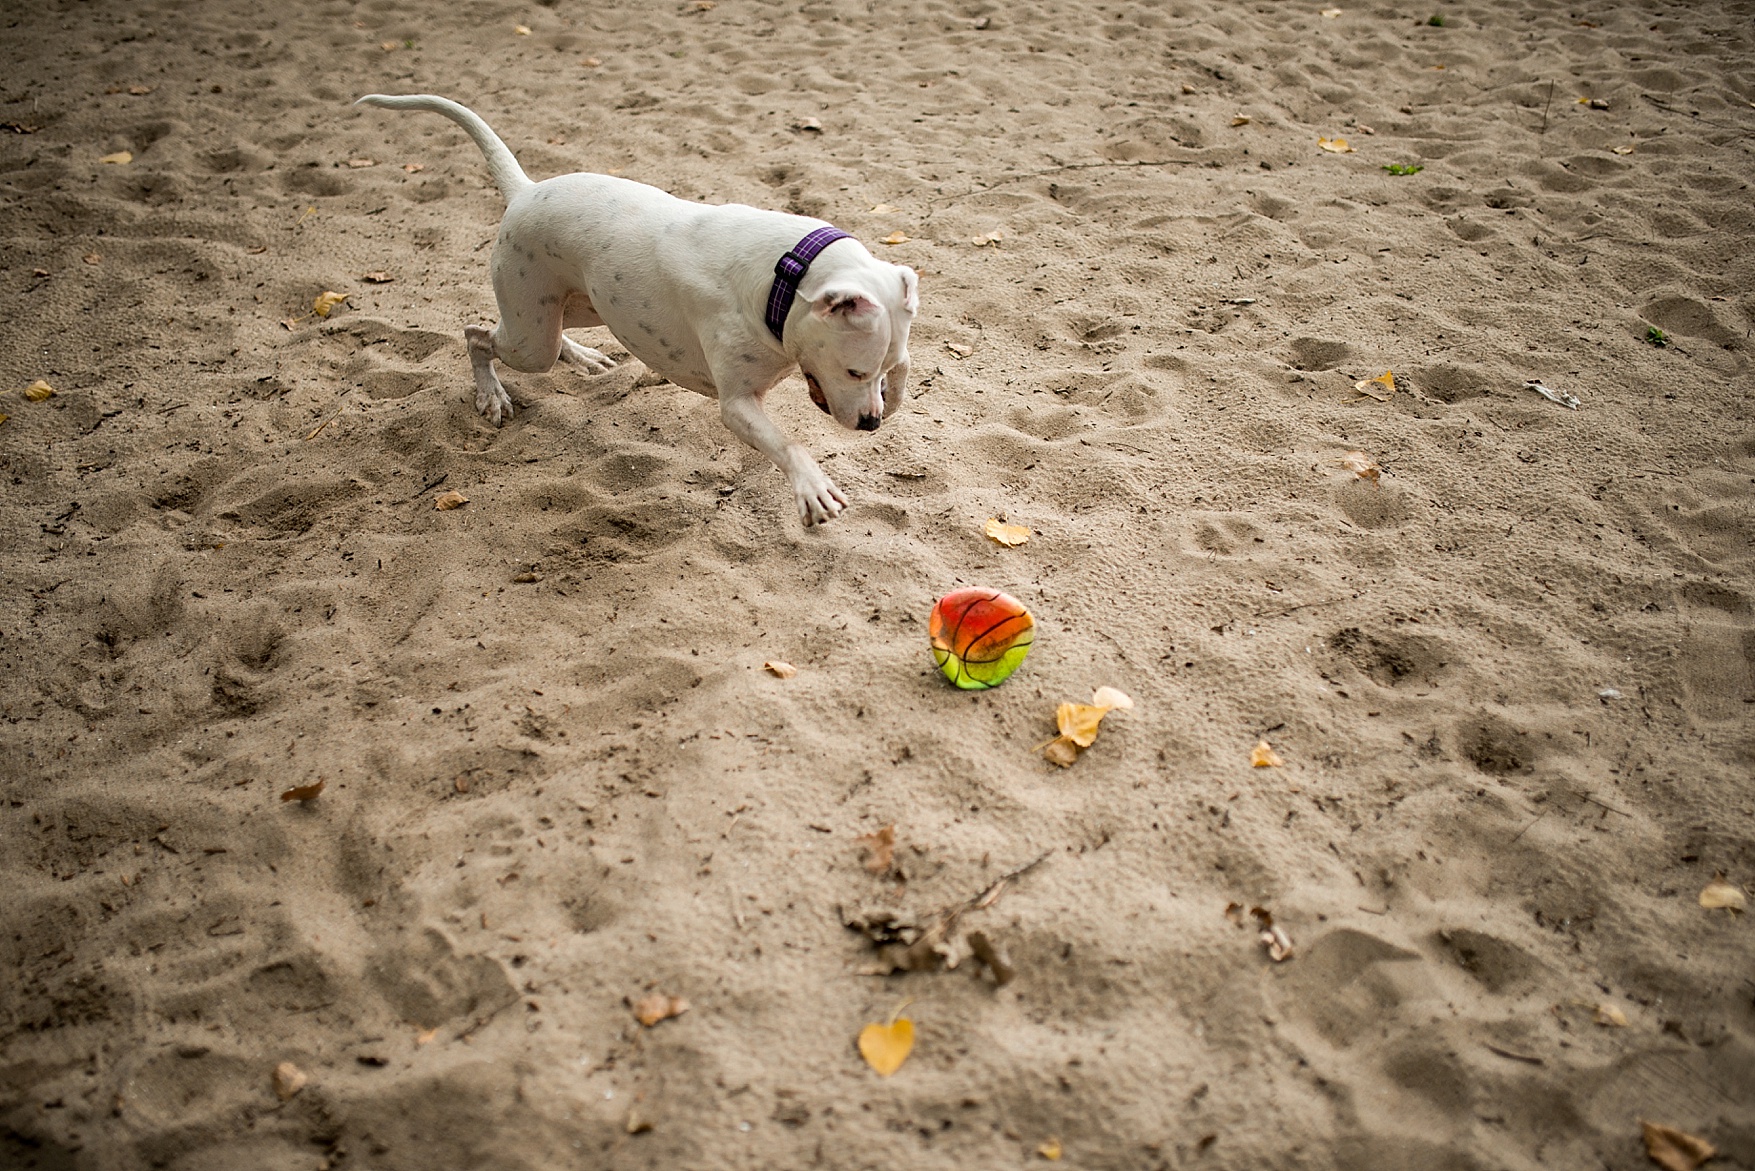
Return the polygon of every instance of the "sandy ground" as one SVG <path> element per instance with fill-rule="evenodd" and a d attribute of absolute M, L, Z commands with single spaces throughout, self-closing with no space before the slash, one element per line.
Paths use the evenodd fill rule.
<path fill-rule="evenodd" d="M 0 91 L 0 413 L 0 715 L 0 1165 L 24 1168 L 979 1168 L 1058 1164 L 1073 1168 L 1642 1168 L 1641 1119 L 1707 1138 L 1725 1169 L 1755 1167 L 1755 954 L 1748 920 L 1697 903 L 1714 874 L 1755 882 L 1755 446 L 1748 342 L 1755 315 L 1755 7 L 1747 3 L 1287 3 L 1079 0 L 235 4 L 101 0 L 7 6 Z M 711 402 L 644 373 L 506 375 L 520 413 L 500 430 L 476 417 L 461 327 L 494 319 L 485 261 L 502 205 L 473 146 L 438 117 L 349 108 L 363 92 L 443 92 L 480 110 L 534 175 L 611 170 L 687 197 L 817 214 L 923 274 L 909 406 L 874 436 L 837 430 L 789 380 L 773 403 L 854 502 L 833 525 L 803 532 L 781 474 L 726 433 Z M 932 672 L 924 620 L 938 594 L 968 583 L 1012 591 L 1038 618 L 1037 648 L 1009 684 L 969 697 Z M 1017 973 L 1003 988 L 983 963 L 874 976 L 873 916 L 922 925 L 1047 853 L 951 932 L 981 931 Z M 1136 698 L 1071 769 L 1041 759 L 1056 706 L 1108 684 Z M 918 1044 L 888 1081 L 861 1063 L 854 1036 L 907 1001 Z M 687 998 L 687 1013 L 646 1029 L 628 1004 L 654 992 Z M 895 865 L 873 876 L 856 838 L 895 824 Z M 1296 949 L 1275 964 L 1245 919 L 1268 909 Z M 1016 549 L 981 534 L 990 516 L 1034 530 Z M 270 1080 L 282 1061 L 308 1079 L 285 1101 Z M 1574 411 L 1524 388 L 1530 378 L 1577 395 Z M 1375 484 L 1340 464 L 1355 449 L 1382 466 Z M 1393 369 L 1386 402 L 1353 388 Z M 1264 737 L 1284 764 L 1249 766 Z"/>

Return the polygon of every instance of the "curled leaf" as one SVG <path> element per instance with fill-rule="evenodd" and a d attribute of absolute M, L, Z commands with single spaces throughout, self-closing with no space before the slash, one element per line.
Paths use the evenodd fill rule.
<path fill-rule="evenodd" d="M 424 164 L 416 162 L 412 162 L 403 164 L 401 169 L 410 174 L 418 173 L 424 170 Z"/>
<path fill-rule="evenodd" d="M 1726 909 L 1734 915 L 1742 913 L 1746 908 L 1746 897 L 1743 890 L 1727 881 L 1724 874 L 1721 872 L 1699 893 L 1698 900 L 1700 906 L 1707 909 Z"/>
<path fill-rule="evenodd" d="M 793 665 L 782 660 L 770 660 L 763 663 L 763 668 L 776 677 L 782 679 L 788 679 L 794 677 L 797 673 L 797 668 Z"/>
<path fill-rule="evenodd" d="M 971 238 L 971 244 L 977 247 L 992 245 L 996 246 L 1004 239 L 1004 232 L 999 229 L 995 229 L 985 234 Z"/>
<path fill-rule="evenodd" d="M 1238 127 L 1250 124 L 1252 121 L 1252 117 L 1248 115 L 1239 113 L 1232 118 L 1231 122 L 1231 126 Z"/>
<path fill-rule="evenodd" d="M 643 1026 L 650 1028 L 664 1020 L 679 1016 L 688 1011 L 690 1007 L 689 1003 L 685 998 L 669 996 L 661 993 L 654 993 L 632 1002 L 631 1007 L 636 1018 Z"/>
<path fill-rule="evenodd" d="M 362 274 L 362 279 L 369 283 L 380 284 L 393 282 L 395 278 L 387 272 L 383 271 L 373 271 Z"/>
<path fill-rule="evenodd" d="M 324 291 L 317 296 L 313 303 L 313 309 L 317 316 L 327 318 L 334 309 L 348 299 L 349 294 L 330 291 Z"/>
<path fill-rule="evenodd" d="M 1056 719 L 1061 736 L 1082 749 L 1094 743 L 1102 718 L 1112 709 L 1132 709 L 1133 703 L 1130 697 L 1111 687 L 1103 687 L 1094 692 L 1092 704 L 1061 703 L 1057 708 Z"/>
<path fill-rule="evenodd" d="M 1319 137 L 1318 144 L 1321 149 L 1333 153 L 1355 153 L 1354 148 L 1350 146 L 1345 138 L 1338 137 L 1334 138 Z"/>
<path fill-rule="evenodd" d="M 1387 401 L 1394 393 L 1396 388 L 1393 372 L 1386 370 L 1383 374 L 1375 378 L 1354 382 L 1354 390 L 1378 401 Z"/>
<path fill-rule="evenodd" d="M 435 510 L 453 510 L 461 507 L 469 503 L 469 499 L 458 491 L 452 490 L 441 494 L 435 498 Z"/>
<path fill-rule="evenodd" d="M 1321 16 L 1328 19 L 1337 19 L 1342 13 L 1342 9 L 1332 7 L 1321 10 Z"/>
<path fill-rule="evenodd" d="M 1250 765 L 1255 768 L 1274 767 L 1282 767 L 1284 763 L 1283 759 L 1274 750 L 1265 739 L 1260 739 L 1250 753 Z"/>
<path fill-rule="evenodd" d="M 1620 155 L 1629 155 L 1634 152 L 1634 147 L 1630 145 L 1622 145 L 1613 148 L 1613 153 Z"/>
<path fill-rule="evenodd" d="M 1057 1161 L 1063 1156 L 1063 1148 L 1058 1138 L 1051 1137 L 1038 1146 L 1036 1153 L 1042 1158 L 1049 1161 Z"/>
<path fill-rule="evenodd" d="M 279 797 L 282 802 L 296 801 L 301 802 L 308 802 L 319 796 L 326 786 L 326 781 L 320 778 L 314 783 L 285 790 Z"/>
<path fill-rule="evenodd" d="M 1716 1148 L 1704 1140 L 1668 1126 L 1642 1121 L 1643 1137 L 1648 1157 L 1666 1171 L 1693 1171 L 1716 1154 Z"/>
<path fill-rule="evenodd" d="M 914 1029 L 911 1019 L 898 1017 L 886 1024 L 867 1023 L 858 1035 L 859 1052 L 868 1065 L 881 1076 L 887 1078 L 894 1074 L 906 1060 L 914 1045 Z"/>
<path fill-rule="evenodd" d="M 1064 768 L 1069 767 L 1076 762 L 1080 748 L 1071 740 L 1061 735 L 1050 742 L 1043 749 L 1043 755 L 1048 762 Z"/>
<path fill-rule="evenodd" d="M 1364 451 L 1348 451 L 1339 462 L 1341 467 L 1353 473 L 1357 478 L 1377 483 L 1382 470 Z"/>
<path fill-rule="evenodd" d="M 896 213 L 899 209 L 892 205 L 885 203 L 878 203 L 869 209 L 869 214 L 875 214 L 880 215 Z"/>
<path fill-rule="evenodd" d="M 102 156 L 98 161 L 103 164 L 120 165 L 126 165 L 132 162 L 133 156 L 131 152 L 125 150 Z"/>
<path fill-rule="evenodd" d="M 1581 97 L 1577 100 L 1577 104 L 1584 105 L 1591 109 L 1598 110 L 1607 110 L 1611 107 L 1607 99 L 1588 97 Z"/>
<path fill-rule="evenodd" d="M 40 402 L 45 401 L 56 393 L 46 380 L 39 379 L 34 381 L 21 392 L 24 398 L 32 402 Z"/>
<path fill-rule="evenodd" d="M 1594 1011 L 1594 1019 L 1596 1024 L 1606 1027 L 1627 1027 L 1628 1019 L 1623 1011 L 1617 1006 L 1605 1002 L 1597 1005 Z"/>
<path fill-rule="evenodd" d="M 1029 527 L 1005 523 L 989 517 L 984 524 L 985 535 L 1002 546 L 1013 547 L 1024 544 L 1030 540 L 1032 534 Z"/>
<path fill-rule="evenodd" d="M 892 232 L 889 236 L 883 238 L 878 242 L 888 245 L 899 245 L 910 241 L 910 237 L 900 230 Z"/>
<path fill-rule="evenodd" d="M 531 36 L 532 30 L 527 26 L 521 24 L 515 26 L 514 31 L 515 35 L 522 36 Z"/>

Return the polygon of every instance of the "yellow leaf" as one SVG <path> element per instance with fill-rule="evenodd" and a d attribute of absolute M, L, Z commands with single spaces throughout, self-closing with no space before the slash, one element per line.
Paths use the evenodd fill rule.
<path fill-rule="evenodd" d="M 0 425 L 2 425 L 11 417 L 8 415 L 0 412 Z"/>
<path fill-rule="evenodd" d="M 1386 401 L 1394 394 L 1396 387 L 1393 372 L 1386 370 L 1383 374 L 1375 378 L 1355 382 L 1354 389 L 1358 392 L 1380 401 Z"/>
<path fill-rule="evenodd" d="M 1117 709 L 1131 709 L 1133 705 L 1131 698 L 1113 688 L 1103 687 L 1094 692 L 1092 704 L 1061 703 L 1057 709 L 1057 724 L 1061 737 L 1080 748 L 1088 747 L 1094 742 L 1102 719 L 1109 711 Z"/>
<path fill-rule="evenodd" d="M 1627 155 L 1632 154 L 1635 148 L 1630 145 L 1624 145 L 1613 148 L 1613 152 L 1619 155 Z"/>
<path fill-rule="evenodd" d="M 1014 547 L 1028 542 L 1032 535 L 1031 530 L 1025 526 L 1004 523 L 996 519 L 990 518 L 985 521 L 984 532 L 988 537 L 1003 546 Z"/>
<path fill-rule="evenodd" d="M 1355 153 L 1354 148 L 1350 146 L 1344 138 L 1333 138 L 1319 137 L 1318 144 L 1321 149 L 1334 153 Z"/>
<path fill-rule="evenodd" d="M 858 1036 L 858 1048 L 863 1059 L 882 1077 L 889 1077 L 897 1071 L 909 1056 L 914 1044 L 914 1026 L 908 1018 L 897 1017 L 887 1024 L 870 1023 L 864 1026 Z"/>
<path fill-rule="evenodd" d="M 131 152 L 124 150 L 103 156 L 98 161 L 103 164 L 122 165 L 131 164 L 133 157 Z"/>
<path fill-rule="evenodd" d="M 1746 896 L 1740 888 L 1726 881 L 1724 875 L 1721 871 L 1710 884 L 1701 890 L 1698 900 L 1700 906 L 1707 909 L 1728 909 L 1734 916 L 1746 910 Z"/>
<path fill-rule="evenodd" d="M 1377 483 L 1382 469 L 1363 451 L 1349 451 L 1339 461 L 1341 467 L 1353 473 L 1356 477 Z"/>
<path fill-rule="evenodd" d="M 1044 1159 L 1050 1161 L 1057 1161 L 1062 1157 L 1063 1151 L 1062 1145 L 1058 1139 L 1051 1137 L 1039 1145 L 1037 1149 L 1037 1154 Z"/>
<path fill-rule="evenodd" d="M 32 402 L 42 402 L 53 396 L 56 393 L 46 380 L 38 379 L 25 388 L 22 392 L 24 398 Z"/>
<path fill-rule="evenodd" d="M 527 36 L 531 35 L 531 29 L 524 25 L 517 25 L 514 30 L 515 34 L 521 36 Z"/>
<path fill-rule="evenodd" d="M 1649 1158 L 1667 1171 L 1693 1171 L 1717 1153 L 1711 1144 L 1694 1136 L 1668 1126 L 1642 1121 L 1643 1137 Z"/>
<path fill-rule="evenodd" d="M 453 510 L 461 507 L 469 503 L 469 499 L 458 491 L 452 490 L 441 494 L 435 498 L 435 510 Z"/>
<path fill-rule="evenodd" d="M 318 295 L 313 304 L 313 309 L 317 316 L 327 318 L 334 308 L 346 301 L 350 294 L 325 291 Z"/>
<path fill-rule="evenodd" d="M 1251 116 L 1239 113 L 1232 118 L 1230 126 L 1237 127 L 1249 124 L 1252 122 Z"/>
<path fill-rule="evenodd" d="M 1607 1003 L 1603 1003 L 1596 1006 L 1594 1015 L 1595 1023 L 1607 1027 L 1625 1027 L 1629 1024 L 1625 1013 L 1618 1007 Z"/>
<path fill-rule="evenodd" d="M 899 230 L 892 233 L 888 236 L 881 239 L 880 242 L 887 245 L 899 245 L 908 242 L 910 238 L 906 234 Z"/>
<path fill-rule="evenodd" d="M 794 677 L 797 673 L 797 668 L 788 662 L 780 660 L 770 660 L 763 663 L 764 669 L 780 679 L 788 679 Z"/>
<path fill-rule="evenodd" d="M 1283 759 L 1276 753 L 1266 740 L 1262 738 L 1252 749 L 1250 757 L 1251 766 L 1256 768 L 1271 767 L 1281 767 L 1284 763 Z"/>

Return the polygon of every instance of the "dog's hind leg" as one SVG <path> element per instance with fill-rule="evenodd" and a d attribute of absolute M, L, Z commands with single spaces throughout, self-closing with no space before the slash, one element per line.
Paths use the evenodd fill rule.
<path fill-rule="evenodd" d="M 573 341 L 562 334 L 560 360 L 580 368 L 585 374 L 600 374 L 612 368 L 617 364 L 601 352 Z M 577 291 L 568 296 L 563 305 L 563 328 L 584 328 L 601 326 L 603 322 L 587 298 Z"/>
<path fill-rule="evenodd" d="M 514 415 L 514 407 L 492 364 L 496 361 L 523 373 L 539 373 L 549 371 L 563 351 L 562 317 L 565 292 L 560 289 L 531 288 L 521 272 L 513 280 L 496 258 L 494 284 L 501 317 L 497 327 L 467 326 L 464 331 L 477 389 L 476 409 L 496 426 Z"/>

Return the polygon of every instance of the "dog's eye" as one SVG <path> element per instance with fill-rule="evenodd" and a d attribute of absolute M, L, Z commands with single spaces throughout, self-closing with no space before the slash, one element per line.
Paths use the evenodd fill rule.
<path fill-rule="evenodd" d="M 867 375 L 849 368 L 846 372 L 849 378 L 855 381 L 866 381 Z"/>

